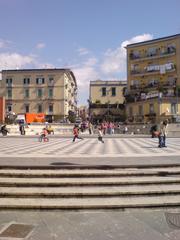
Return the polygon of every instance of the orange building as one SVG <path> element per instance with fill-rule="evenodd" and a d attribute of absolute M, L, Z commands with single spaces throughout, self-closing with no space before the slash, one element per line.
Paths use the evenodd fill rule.
<path fill-rule="evenodd" d="M 0 97 L 0 123 L 3 123 L 5 119 L 5 98 L 4 97 Z"/>

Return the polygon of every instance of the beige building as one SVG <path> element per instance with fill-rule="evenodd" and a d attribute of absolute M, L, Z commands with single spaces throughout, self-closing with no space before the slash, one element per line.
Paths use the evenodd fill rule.
<path fill-rule="evenodd" d="M 63 118 L 68 116 L 69 113 L 76 113 L 77 103 L 77 85 L 75 77 L 73 73 L 70 69 L 24 69 L 20 70 L 2 70 L 2 78 L 0 86 L 0 96 L 5 96 L 6 102 L 6 112 L 14 112 L 15 114 L 36 113 L 45 113 L 47 117 L 55 121 Z"/>
<path fill-rule="evenodd" d="M 179 118 L 180 110 L 180 98 L 179 100 L 180 92 L 180 34 L 175 35 L 138 43 L 127 45 L 127 78 L 128 80 L 126 96 L 126 113 L 129 121 L 134 122 L 159 122 L 164 119 L 168 119 L 171 121 L 175 121 Z"/>
<path fill-rule="evenodd" d="M 78 107 L 78 112 L 77 116 L 83 120 L 86 120 L 88 117 L 88 107 L 84 105 L 82 105 Z"/>
<path fill-rule="evenodd" d="M 124 98 L 123 93 L 126 86 L 126 81 L 106 81 L 98 80 L 96 81 L 91 81 L 90 84 L 89 108 L 89 117 L 95 121 L 109 120 L 116 121 L 123 121 L 124 119 Z"/>

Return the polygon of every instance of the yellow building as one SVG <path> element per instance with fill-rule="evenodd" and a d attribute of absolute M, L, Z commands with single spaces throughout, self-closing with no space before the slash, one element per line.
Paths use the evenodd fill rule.
<path fill-rule="evenodd" d="M 100 121 L 105 120 L 120 121 L 124 120 L 125 115 L 124 110 L 124 99 L 123 92 L 124 94 L 124 89 L 127 85 L 127 81 L 106 81 L 98 80 L 96 81 L 90 81 L 90 86 L 89 107 L 89 111 L 90 119 L 93 119 L 93 121 Z"/>
<path fill-rule="evenodd" d="M 36 113 L 45 113 L 49 119 L 58 120 L 62 118 L 67 117 L 69 113 L 75 113 L 77 105 L 77 86 L 75 77 L 73 73 L 70 69 L 24 69 L 20 70 L 2 70 L 2 79 L 0 85 L 0 96 L 5 96 L 6 102 L 6 112 L 14 112 L 15 114 Z"/>
<path fill-rule="evenodd" d="M 127 90 L 125 94 L 126 98 L 126 111 L 127 119 L 131 122 L 159 122 L 164 119 L 168 119 L 173 122 L 179 118 L 180 110 L 180 98 L 179 100 L 180 92 L 180 34 L 175 35 L 138 43 L 127 45 L 127 80 L 128 78 L 127 86 Z"/>

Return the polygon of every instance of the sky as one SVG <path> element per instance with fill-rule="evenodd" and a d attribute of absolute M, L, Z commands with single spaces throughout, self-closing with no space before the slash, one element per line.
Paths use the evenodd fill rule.
<path fill-rule="evenodd" d="M 126 65 L 126 51 L 124 47 L 128 44 L 163 37 L 180 33 L 180 1 L 178 0 L 119 0 L 0 0 L 0 70 L 5 69 L 51 68 L 69 68 L 73 71 L 77 81 L 78 89 L 78 105 L 86 105 L 89 97 L 89 83 L 93 80 L 127 80 Z"/>

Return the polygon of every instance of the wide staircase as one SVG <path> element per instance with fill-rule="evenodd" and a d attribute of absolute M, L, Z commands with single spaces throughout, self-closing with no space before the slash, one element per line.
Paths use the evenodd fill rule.
<path fill-rule="evenodd" d="M 15 167 L 0 166 L 0 209 L 64 209 L 68 210 L 77 209 L 115 209 L 157 207 L 180 207 L 180 164 L 170 164 L 162 166 L 160 165 L 152 166 L 100 166 L 53 166 L 35 167 L 31 166 L 27 167 Z"/>

